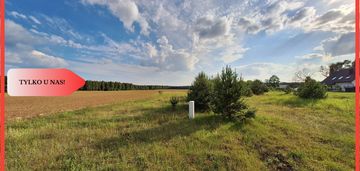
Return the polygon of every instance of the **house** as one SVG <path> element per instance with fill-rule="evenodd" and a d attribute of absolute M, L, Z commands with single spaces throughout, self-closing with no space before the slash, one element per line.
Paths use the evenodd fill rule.
<path fill-rule="evenodd" d="M 354 91 L 355 89 L 355 73 L 353 68 L 349 68 L 345 69 L 342 69 L 334 72 L 329 76 L 322 81 L 323 84 L 327 85 L 330 89 L 330 90 L 337 91 Z"/>

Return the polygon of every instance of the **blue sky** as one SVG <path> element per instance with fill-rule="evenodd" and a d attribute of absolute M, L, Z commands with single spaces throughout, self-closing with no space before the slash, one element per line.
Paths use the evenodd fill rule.
<path fill-rule="evenodd" d="M 210 74 L 215 74 L 220 71 L 223 66 L 230 65 L 245 79 L 256 79 L 265 80 L 274 74 L 279 76 L 281 81 L 294 81 L 294 72 L 303 71 L 311 73 L 313 77 L 319 80 L 324 79 L 319 72 L 319 66 L 346 59 L 354 59 L 354 0 L 320 0 L 316 1 L 306 0 L 246 0 L 242 1 L 232 0 L 195 1 L 177 0 L 172 1 L 158 0 L 151 1 L 143 0 L 73 0 L 56 1 L 40 0 L 32 1 L 6 0 L 6 69 L 17 68 L 69 68 L 86 79 L 99 80 L 110 80 L 143 84 L 189 85 L 198 72 L 204 71 Z"/>

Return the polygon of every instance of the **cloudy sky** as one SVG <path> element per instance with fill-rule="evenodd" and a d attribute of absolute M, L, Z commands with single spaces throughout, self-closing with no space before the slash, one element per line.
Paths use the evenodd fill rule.
<path fill-rule="evenodd" d="M 203 70 L 209 74 L 214 74 L 220 71 L 223 66 L 230 65 L 245 79 L 258 79 L 265 80 L 274 74 L 279 76 L 281 81 L 293 81 L 295 71 L 304 70 L 315 74 L 312 76 L 319 80 L 324 79 L 317 72 L 320 66 L 333 62 L 348 59 L 354 59 L 354 32 L 355 20 L 353 0 L 241 0 L 223 0 L 201 1 L 179 0 L 68 0 L 60 1 L 38 0 L 34 1 L 12 0 L 6 0 L 6 69 L 17 68 L 69 68 L 86 79 L 99 80 L 112 80 L 142 84 L 189 85 L 197 73 Z"/>

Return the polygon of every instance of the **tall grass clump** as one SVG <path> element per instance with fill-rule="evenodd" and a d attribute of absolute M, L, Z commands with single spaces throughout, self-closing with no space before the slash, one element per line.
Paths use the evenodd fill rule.
<path fill-rule="evenodd" d="M 171 104 L 172 108 L 174 108 L 175 109 L 177 104 L 179 103 L 179 98 L 175 96 L 174 96 L 172 97 L 171 97 L 169 101 Z"/>
<path fill-rule="evenodd" d="M 207 75 L 203 72 L 200 72 L 195 79 L 195 80 L 190 87 L 187 98 L 188 101 L 194 101 L 196 108 L 194 108 L 198 111 L 205 111 L 210 109 L 211 94 L 212 90 L 211 85 L 211 81 Z"/>
<path fill-rule="evenodd" d="M 299 96 L 300 98 L 311 99 L 319 99 L 326 98 L 327 96 L 327 87 L 319 82 L 315 81 L 317 80 L 312 79 L 309 77 L 308 76 L 305 80 L 305 82 L 301 84 L 295 93 L 295 95 Z"/>
<path fill-rule="evenodd" d="M 227 118 L 232 119 L 236 118 L 237 119 L 243 120 L 247 118 L 255 117 L 255 111 L 248 110 L 248 107 L 244 101 L 243 96 L 243 88 L 246 86 L 244 81 L 239 78 L 236 72 L 232 70 L 229 66 L 226 66 L 221 73 L 216 76 L 213 81 L 214 87 L 212 99 L 212 108 L 213 112 L 221 115 Z"/>

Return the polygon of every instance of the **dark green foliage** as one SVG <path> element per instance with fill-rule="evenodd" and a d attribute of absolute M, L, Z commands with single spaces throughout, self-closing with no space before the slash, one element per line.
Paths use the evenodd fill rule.
<path fill-rule="evenodd" d="M 329 67 L 329 74 L 331 75 L 335 72 L 345 68 L 354 68 L 355 64 L 355 62 L 351 62 L 350 60 L 343 60 L 345 61 L 330 64 Z"/>
<path fill-rule="evenodd" d="M 205 111 L 209 109 L 210 108 L 211 94 L 212 90 L 211 86 L 211 82 L 204 72 L 200 72 L 196 78 L 195 79 L 195 80 L 190 87 L 187 98 L 188 101 L 194 101 L 195 103 L 196 108 L 194 108 L 198 111 Z"/>
<path fill-rule="evenodd" d="M 253 96 L 253 93 L 250 87 L 251 83 L 251 81 L 248 81 L 246 82 L 242 80 L 240 80 L 242 86 L 241 90 L 242 88 L 242 93 L 241 91 L 242 96 L 250 97 Z"/>
<path fill-rule="evenodd" d="M 252 91 L 255 95 L 261 95 L 265 93 L 266 92 L 268 92 L 268 88 L 264 83 L 259 80 L 254 80 L 253 82 L 252 80 L 250 87 Z"/>
<path fill-rule="evenodd" d="M 230 118 L 236 118 L 242 120 L 249 116 L 254 116 L 250 113 L 247 114 L 247 110 L 248 108 L 243 99 L 243 94 L 242 94 L 244 86 L 245 86 L 245 82 L 241 81 L 236 72 L 232 70 L 229 66 L 225 66 L 227 67 L 222 70 L 222 72 L 219 76 L 219 73 L 216 78 L 213 80 L 214 84 L 214 88 L 212 102 L 212 108 L 214 113 L 220 114 L 225 117 Z"/>
<path fill-rule="evenodd" d="M 319 82 L 315 81 L 317 80 L 312 79 L 309 77 L 308 76 L 305 80 L 305 82 L 301 84 L 295 94 L 300 97 L 302 98 L 313 99 L 317 99 L 326 98 L 327 96 L 327 87 Z"/>
<path fill-rule="evenodd" d="M 280 83 L 280 81 L 279 77 L 275 76 L 277 75 L 272 75 L 268 81 L 267 82 L 268 86 L 272 88 L 278 88 Z"/>
<path fill-rule="evenodd" d="M 166 89 L 188 89 L 188 86 L 173 86 L 153 85 L 137 85 L 130 83 L 125 83 L 109 81 L 110 82 L 102 81 L 93 81 L 90 80 L 86 81 L 84 86 L 78 90 L 89 91 L 110 91 L 129 90 L 147 90 Z"/>
<path fill-rule="evenodd" d="M 284 89 L 282 90 L 286 93 L 284 94 L 289 94 L 294 91 L 293 90 L 290 86 L 288 86 Z"/>
<path fill-rule="evenodd" d="M 169 100 L 173 108 L 175 108 L 179 101 L 179 98 L 174 96 L 169 99 L 171 100 Z"/>
<path fill-rule="evenodd" d="M 252 110 L 247 110 L 245 113 L 244 117 L 247 118 L 255 118 L 256 114 L 256 110 L 254 109 L 250 109 Z"/>

